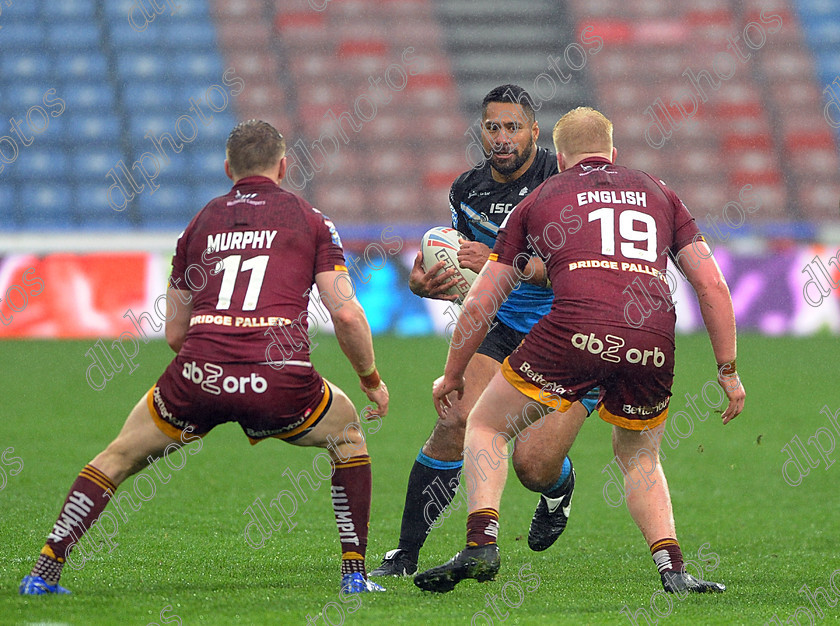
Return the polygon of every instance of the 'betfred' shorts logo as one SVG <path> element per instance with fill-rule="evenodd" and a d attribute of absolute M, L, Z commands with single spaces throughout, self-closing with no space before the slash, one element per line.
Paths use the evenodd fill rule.
<path fill-rule="evenodd" d="M 267 382 L 265 378 L 253 372 L 248 376 L 234 376 L 230 375 L 223 378 L 224 371 L 221 366 L 207 362 L 202 366 L 193 361 L 184 363 L 182 370 L 182 376 L 193 383 L 199 385 L 202 390 L 214 395 L 220 395 L 222 392 L 244 394 L 250 390 L 259 394 L 264 393 L 267 389 Z M 215 383 L 221 379 L 221 387 Z"/>
<path fill-rule="evenodd" d="M 606 334 L 603 340 L 592 334 L 577 333 L 571 337 L 571 344 L 578 349 L 599 356 L 603 360 L 619 364 L 623 359 L 630 364 L 652 365 L 660 369 L 665 363 L 665 354 L 658 347 L 642 350 L 632 347 L 622 352 L 626 342 L 621 336 Z"/>
<path fill-rule="evenodd" d="M 665 398 L 655 405 L 653 406 L 636 406 L 628 404 L 623 405 L 622 410 L 625 414 L 630 415 L 648 416 L 653 415 L 658 415 L 668 406 L 670 398 Z"/>
<path fill-rule="evenodd" d="M 535 372 L 527 361 L 524 361 L 519 367 L 520 373 L 526 378 L 531 381 L 534 385 L 538 386 L 547 393 L 563 394 L 567 391 L 562 385 L 552 382 L 546 381 L 545 377 L 541 373 Z"/>

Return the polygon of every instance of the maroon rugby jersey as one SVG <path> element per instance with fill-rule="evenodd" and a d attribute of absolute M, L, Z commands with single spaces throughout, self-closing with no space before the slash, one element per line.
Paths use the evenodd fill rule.
<path fill-rule="evenodd" d="M 699 231 L 693 218 L 674 192 L 646 173 L 610 163 L 605 158 L 588 158 L 573 167 L 550 178 L 518 204 L 499 233 L 492 258 L 506 264 L 523 267 L 531 250 L 545 260 L 554 293 L 554 303 L 545 323 L 570 328 L 593 324 L 624 329 L 632 327 L 625 318 L 625 307 L 635 293 L 650 313 L 641 325 L 643 330 L 673 339 L 675 316 L 668 294 L 667 283 L 661 282 L 662 289 L 657 288 L 656 281 L 663 281 L 658 275 L 665 272 L 669 251 L 674 254 L 693 241 Z M 630 317 L 642 322 L 640 314 L 632 307 Z M 646 295 L 642 293 L 639 282 L 645 287 Z"/>
<path fill-rule="evenodd" d="M 330 220 L 302 199 L 264 177 L 249 177 L 240 180 L 226 195 L 213 199 L 193 219 L 178 239 L 169 286 L 193 291 L 193 307 L 190 324 L 180 355 L 230 363 L 257 363 L 266 361 L 266 348 L 273 339 L 264 332 L 273 326 L 290 360 L 309 360 L 306 308 L 316 273 L 346 268 L 339 235 Z"/>

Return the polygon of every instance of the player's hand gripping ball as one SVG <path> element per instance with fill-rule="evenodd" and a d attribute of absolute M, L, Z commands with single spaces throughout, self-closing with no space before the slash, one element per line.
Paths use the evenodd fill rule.
<path fill-rule="evenodd" d="M 460 301 L 463 301 L 471 286 L 477 277 L 477 273 L 467 268 L 463 268 L 458 264 L 457 255 L 460 248 L 459 238 L 464 238 L 456 229 L 448 227 L 434 227 L 424 234 L 421 243 L 421 247 L 424 268 L 430 268 L 440 261 L 444 261 L 445 265 L 438 274 L 442 273 L 451 268 L 455 270 L 455 274 L 452 279 L 454 284 L 446 293 L 458 296 Z"/>

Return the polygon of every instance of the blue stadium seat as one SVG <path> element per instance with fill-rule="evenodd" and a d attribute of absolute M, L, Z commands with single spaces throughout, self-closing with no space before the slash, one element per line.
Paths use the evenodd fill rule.
<path fill-rule="evenodd" d="M 200 183 L 214 183 L 219 182 L 226 183 L 230 183 L 224 172 L 224 163 L 225 157 L 222 145 L 214 149 L 196 149 L 191 151 L 189 163 L 189 168 L 190 176 Z"/>
<path fill-rule="evenodd" d="M 17 211 L 17 196 L 15 187 L 8 181 L 0 182 L 0 231 L 13 230 L 17 228 L 17 221 L 16 217 Z"/>
<path fill-rule="evenodd" d="M 40 23 L 29 20 L 21 21 L 6 21 L 5 12 L 2 17 L 2 44 L 5 50 L 10 50 L 21 51 L 25 50 L 34 51 L 43 51 L 47 41 L 45 27 Z"/>
<path fill-rule="evenodd" d="M 822 19 L 817 23 L 815 23 L 808 28 L 809 36 L 811 40 L 813 47 L 818 48 L 825 46 L 837 48 L 840 44 L 840 11 L 836 17 Z"/>
<path fill-rule="evenodd" d="M 117 49 L 121 51 L 128 51 L 132 53 L 149 48 L 158 48 L 160 44 L 162 29 L 156 25 L 139 30 L 130 24 L 124 14 L 120 19 L 112 21 L 109 25 L 109 31 L 112 45 Z"/>
<path fill-rule="evenodd" d="M 132 145 L 136 148 L 141 144 L 148 142 L 148 139 L 144 139 L 144 135 L 150 132 L 156 136 L 164 132 L 168 132 L 174 135 L 174 125 L 177 119 L 174 115 L 168 114 L 146 114 L 141 112 L 137 112 L 129 117 L 129 134 Z"/>
<path fill-rule="evenodd" d="M 81 111 L 107 113 L 114 109 L 115 97 L 111 85 L 105 81 L 97 82 L 80 82 L 74 80 L 63 84 L 56 90 L 66 102 L 69 111 L 76 112 Z"/>
<path fill-rule="evenodd" d="M 51 65 L 51 59 L 41 51 L 18 51 L 14 50 L 5 52 L 0 63 L 0 75 L 6 81 L 12 82 L 21 79 L 43 79 L 49 72 Z"/>
<path fill-rule="evenodd" d="M 829 52 L 820 52 L 816 55 L 817 67 L 817 71 L 821 83 L 827 85 L 840 75 L 840 54 Z"/>
<path fill-rule="evenodd" d="M 219 55 L 214 52 L 184 52 L 175 54 L 174 59 L 169 60 L 172 66 L 185 76 L 189 76 L 196 81 L 206 81 L 208 86 L 211 84 L 222 84 L 222 78 L 224 71 Z"/>
<path fill-rule="evenodd" d="M 111 184 L 102 182 L 92 183 L 81 182 L 74 187 L 74 206 L 76 218 L 84 229 L 94 228 L 127 229 L 132 227 L 129 207 L 119 212 L 108 204 L 108 190 Z M 122 202 L 123 199 L 118 192 L 113 198 L 114 202 Z"/>
<path fill-rule="evenodd" d="M 136 4 L 137 0 L 108 0 L 108 2 L 103 3 L 106 17 L 114 21 L 119 20 L 127 21 L 129 11 L 134 4 Z M 143 0 L 146 7 L 148 4 L 148 0 Z"/>
<path fill-rule="evenodd" d="M 48 84 L 42 80 L 36 80 L 34 81 L 17 81 L 12 84 L 6 83 L 3 90 L 4 106 L 10 114 L 25 114 L 28 108 L 34 105 L 42 105 L 44 93 L 48 88 Z"/>
<path fill-rule="evenodd" d="M 95 17 L 95 4 L 93 0 L 63 0 L 60 2 L 50 3 L 49 8 L 41 14 L 45 21 L 56 21 L 63 22 L 69 20 L 76 20 L 80 19 L 93 20 Z"/>
<path fill-rule="evenodd" d="M 54 61 L 54 78 L 60 80 L 107 80 L 107 60 L 104 54 L 89 51 L 85 52 L 74 51 L 57 55 Z"/>
<path fill-rule="evenodd" d="M 116 167 L 119 162 L 125 158 L 120 149 L 104 146 L 102 147 L 78 148 L 71 152 L 70 163 L 72 174 L 75 179 L 105 181 L 109 170 Z"/>
<path fill-rule="evenodd" d="M 42 230 L 64 229 L 73 228 L 73 205 L 72 188 L 67 184 L 48 182 L 38 182 L 40 183 L 25 186 L 19 193 L 21 224 L 27 227 Z"/>
<path fill-rule="evenodd" d="M 197 211 L 202 207 L 198 206 L 191 187 L 187 185 L 179 185 L 173 182 L 167 182 L 152 194 L 144 192 L 137 199 L 137 205 L 139 209 L 144 227 L 155 229 L 184 229 Z"/>
<path fill-rule="evenodd" d="M 169 112 L 177 118 L 176 112 L 181 108 L 179 91 L 174 83 L 160 80 L 143 80 L 138 79 L 126 84 L 123 93 L 127 110 L 146 113 L 161 112 Z M 188 104 L 185 99 L 183 104 Z"/>
<path fill-rule="evenodd" d="M 178 50 L 188 49 L 211 50 L 215 48 L 217 44 L 215 29 L 211 21 L 194 21 L 178 16 L 165 20 L 161 19 L 162 44 Z"/>
<path fill-rule="evenodd" d="M 117 60 L 117 69 L 121 79 L 128 82 L 132 81 L 138 78 L 147 79 L 162 79 L 172 73 L 173 60 L 165 55 L 152 50 L 142 54 L 134 54 L 118 55 Z"/>
<path fill-rule="evenodd" d="M 96 113 L 90 114 L 77 114 L 67 113 L 66 130 L 66 139 L 68 146 L 72 148 L 82 145 L 106 145 L 113 146 L 117 145 L 121 138 L 120 123 L 119 117 L 111 113 L 105 114 Z"/>
<path fill-rule="evenodd" d="M 2 8 L 2 25 L 5 27 L 10 22 L 17 22 L 24 21 L 28 22 L 41 16 L 42 8 L 42 0 L 28 0 L 23 2 L 14 2 L 8 6 L 4 5 Z"/>
<path fill-rule="evenodd" d="M 101 46 L 101 38 L 102 34 L 97 23 L 85 19 L 79 20 L 53 22 L 47 26 L 47 45 L 57 51 L 62 51 L 76 49 L 89 49 L 93 51 L 98 50 Z"/>
<path fill-rule="evenodd" d="M 37 139 L 30 147 L 21 147 L 12 173 L 19 180 L 34 179 L 35 181 L 63 179 L 69 172 L 69 159 L 63 151 L 45 149 L 40 147 Z"/>
<path fill-rule="evenodd" d="M 205 0 L 172 0 L 173 5 L 179 5 L 178 13 L 174 17 L 184 19 L 188 19 L 191 21 L 205 20 L 210 21 L 209 6 L 210 3 Z M 169 15 L 169 12 L 163 15 Z"/>

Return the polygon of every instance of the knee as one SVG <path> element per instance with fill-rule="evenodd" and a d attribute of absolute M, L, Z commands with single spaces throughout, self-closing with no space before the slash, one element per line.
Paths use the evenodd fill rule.
<path fill-rule="evenodd" d="M 552 474 L 553 468 L 543 463 L 539 463 L 525 455 L 517 455 L 514 451 L 513 460 L 513 467 L 517 477 L 523 486 L 532 491 L 541 492 L 550 487 L 556 482 L 557 476 Z"/>
<path fill-rule="evenodd" d="M 423 447 L 423 453 L 439 460 L 455 460 L 460 459 L 463 453 L 466 421 L 466 417 L 459 411 L 449 411 L 446 420 L 438 418 L 432 433 Z"/>

